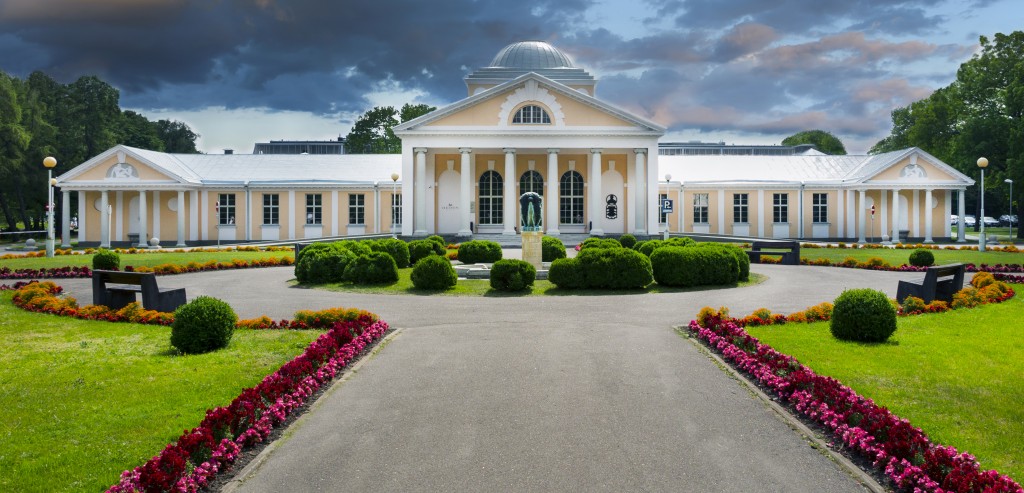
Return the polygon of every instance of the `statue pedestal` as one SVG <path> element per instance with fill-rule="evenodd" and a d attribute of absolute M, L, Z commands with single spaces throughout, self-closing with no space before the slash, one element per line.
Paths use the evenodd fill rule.
<path fill-rule="evenodd" d="M 539 231 L 524 231 L 522 234 L 522 256 L 523 260 L 531 264 L 538 270 L 542 268 L 542 241 L 543 233 Z"/>

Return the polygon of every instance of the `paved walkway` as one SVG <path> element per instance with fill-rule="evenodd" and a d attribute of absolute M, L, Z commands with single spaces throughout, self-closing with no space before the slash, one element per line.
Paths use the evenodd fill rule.
<path fill-rule="evenodd" d="M 376 312 L 402 332 L 346 382 L 334 386 L 279 440 L 264 463 L 240 484 L 240 491 L 822 491 L 863 491 L 847 473 L 813 448 L 671 327 L 687 323 L 703 305 L 728 306 L 740 316 L 762 307 L 786 313 L 835 298 L 844 288 L 873 287 L 894 296 L 898 279 L 917 278 L 921 275 L 805 266 L 754 265 L 752 271 L 768 276 L 768 281 L 752 287 L 669 294 L 598 296 L 553 296 L 513 298 L 367 295 L 288 287 L 292 268 L 221 271 L 160 278 L 161 287 L 186 287 L 190 298 L 203 294 L 225 299 L 244 319 L 264 314 L 289 319 L 297 309 L 353 306 Z M 88 280 L 66 280 L 59 282 L 82 301 L 92 298 Z"/>

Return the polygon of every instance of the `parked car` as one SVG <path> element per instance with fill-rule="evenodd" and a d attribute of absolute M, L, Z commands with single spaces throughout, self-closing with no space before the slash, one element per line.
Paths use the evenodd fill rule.
<path fill-rule="evenodd" d="M 976 225 L 976 220 L 974 216 L 970 215 L 966 215 L 965 214 L 964 219 L 965 226 L 970 227 L 972 227 Z"/>
<path fill-rule="evenodd" d="M 1018 222 L 1017 215 L 1002 215 L 999 219 L 1000 224 L 1004 226 L 1017 226 Z"/>
<path fill-rule="evenodd" d="M 990 216 L 984 216 L 983 219 L 983 224 L 987 227 L 992 227 L 997 226 L 999 225 L 999 221 L 994 218 Z"/>
<path fill-rule="evenodd" d="M 954 214 L 951 214 L 950 219 L 950 224 L 955 226 L 956 225 L 958 224 L 958 215 Z"/>

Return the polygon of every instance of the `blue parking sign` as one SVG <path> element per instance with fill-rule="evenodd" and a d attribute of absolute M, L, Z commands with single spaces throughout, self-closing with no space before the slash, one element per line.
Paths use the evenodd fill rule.
<path fill-rule="evenodd" d="M 672 199 L 663 199 L 661 202 L 661 206 L 662 212 L 669 213 L 673 213 L 674 203 Z"/>

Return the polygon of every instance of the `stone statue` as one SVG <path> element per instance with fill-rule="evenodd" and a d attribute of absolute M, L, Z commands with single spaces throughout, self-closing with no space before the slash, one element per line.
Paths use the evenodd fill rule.
<path fill-rule="evenodd" d="M 540 195 L 534 192 L 529 192 L 524 194 L 520 197 L 521 211 L 521 224 L 523 232 L 537 231 L 541 231 L 542 221 L 542 199 Z"/>

